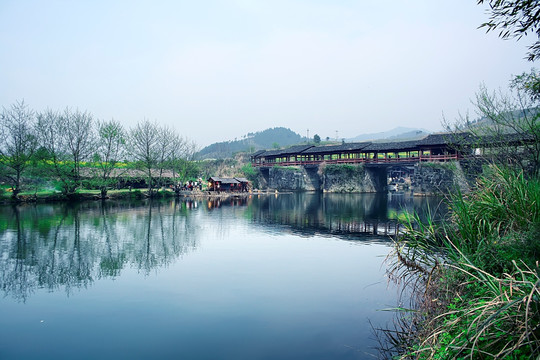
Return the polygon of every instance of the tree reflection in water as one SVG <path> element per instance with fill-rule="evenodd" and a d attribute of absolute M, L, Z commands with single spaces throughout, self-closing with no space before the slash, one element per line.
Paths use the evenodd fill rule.
<path fill-rule="evenodd" d="M 0 208 L 0 216 L 3 224 L 0 230 L 0 287 L 5 294 L 24 301 L 38 288 L 44 288 L 52 291 L 63 287 L 68 294 L 74 289 L 89 286 L 94 280 L 104 277 L 117 277 L 125 266 L 132 266 L 145 274 L 158 267 L 166 265 L 183 254 L 195 249 L 198 243 L 196 228 L 194 218 L 185 202 L 155 202 L 143 203 L 101 202 L 90 202 L 77 204 L 27 205 Z"/>

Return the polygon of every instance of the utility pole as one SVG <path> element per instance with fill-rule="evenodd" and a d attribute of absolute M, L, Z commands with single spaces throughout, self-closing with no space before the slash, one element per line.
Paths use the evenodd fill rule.
<path fill-rule="evenodd" d="M 309 145 L 309 139 L 310 141 L 309 134 L 309 127 L 307 130 L 307 142 Z"/>

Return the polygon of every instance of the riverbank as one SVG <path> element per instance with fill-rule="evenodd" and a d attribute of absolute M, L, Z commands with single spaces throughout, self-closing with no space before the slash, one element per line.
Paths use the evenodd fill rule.
<path fill-rule="evenodd" d="M 397 240 L 391 274 L 393 278 L 409 286 L 412 296 L 410 312 L 398 317 L 399 326 L 385 334 L 395 339 L 393 354 L 402 359 L 498 358 L 511 359 L 524 359 L 537 358 L 540 354 L 540 242 L 540 181 L 538 177 L 525 178 L 523 174 L 512 170 L 495 168 L 479 180 L 477 188 L 467 195 L 457 194 L 449 199 L 450 215 L 443 223 L 421 222 L 413 214 L 406 220 L 407 231 Z"/>
<path fill-rule="evenodd" d="M 147 189 L 122 189 L 120 190 L 112 190 L 108 192 L 106 197 L 102 198 L 100 192 L 96 190 L 83 190 L 70 195 L 65 195 L 59 192 L 51 191 L 46 191 L 34 193 L 20 193 L 17 199 L 13 199 L 9 194 L 4 194 L 0 199 L 0 204 L 35 203 L 55 202 L 84 201 L 111 200 L 142 199 L 150 197 Z M 259 195 L 274 194 L 274 192 L 261 191 L 249 192 L 216 192 L 196 190 L 189 191 L 185 190 L 177 193 L 168 189 L 155 192 L 152 198 L 172 198 L 176 197 L 187 198 L 219 198 L 223 199 L 230 198 L 248 197 L 251 195 Z"/>

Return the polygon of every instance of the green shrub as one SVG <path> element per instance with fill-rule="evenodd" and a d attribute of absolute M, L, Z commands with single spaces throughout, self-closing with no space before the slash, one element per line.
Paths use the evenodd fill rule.
<path fill-rule="evenodd" d="M 242 166 L 241 170 L 243 175 L 250 181 L 254 189 L 259 187 L 259 177 L 258 179 L 259 174 L 257 170 L 256 169 L 252 167 L 251 163 L 249 163 Z"/>
<path fill-rule="evenodd" d="M 327 164 L 324 169 L 324 175 L 336 175 L 341 174 L 351 177 L 363 174 L 364 170 L 364 166 L 361 164 L 357 165 L 345 164 Z"/>
<path fill-rule="evenodd" d="M 142 197 L 142 193 L 140 189 L 135 189 L 129 192 L 131 198 L 134 199 L 141 199 Z"/>

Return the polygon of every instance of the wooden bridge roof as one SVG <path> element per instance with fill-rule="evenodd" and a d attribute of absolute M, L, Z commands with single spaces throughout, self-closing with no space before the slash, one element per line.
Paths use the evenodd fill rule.
<path fill-rule="evenodd" d="M 259 150 L 254 153 L 250 155 L 253 157 L 257 157 L 263 153 L 267 152 L 265 151 L 267 150 Z"/>
<path fill-rule="evenodd" d="M 294 146 L 284 149 L 273 150 L 265 151 L 262 153 L 255 156 L 255 154 L 254 153 L 253 157 L 259 157 L 276 156 L 274 157 L 285 155 L 298 154 L 314 146 L 312 145 L 296 145 L 298 146 Z"/>
<path fill-rule="evenodd" d="M 518 146 L 534 142 L 535 138 L 532 134 L 522 134 L 513 133 L 509 134 L 491 135 L 479 138 L 477 144 L 478 146 L 482 146 L 491 145 L 491 146 L 510 145 Z"/>
<path fill-rule="evenodd" d="M 395 142 L 375 143 L 370 143 L 363 151 L 370 152 L 377 152 L 390 151 L 388 152 L 395 151 L 399 151 L 412 149 L 416 149 L 418 146 L 418 141 L 403 141 L 399 142 Z"/>
<path fill-rule="evenodd" d="M 339 145 L 314 146 L 302 152 L 302 154 L 318 154 L 333 153 L 353 151 L 358 151 L 362 150 L 367 146 L 371 144 L 370 142 L 362 142 L 358 143 L 346 143 Z"/>
<path fill-rule="evenodd" d="M 459 133 L 447 133 L 431 134 L 422 139 L 417 141 L 417 146 L 432 146 L 455 145 L 464 145 L 471 144 L 475 142 L 475 138 L 471 133 L 465 132 Z"/>
<path fill-rule="evenodd" d="M 349 152 L 360 151 L 368 152 L 371 151 L 381 152 L 386 151 L 396 151 L 414 149 L 418 147 L 418 141 L 403 141 L 399 142 L 393 142 L 377 143 L 369 142 L 345 143 L 338 145 L 325 145 L 321 146 L 305 145 L 300 145 L 294 146 L 284 149 L 264 151 L 264 150 L 259 151 L 251 155 L 252 159 L 264 157 L 275 157 L 291 155 L 300 155 L 329 154 Z"/>

